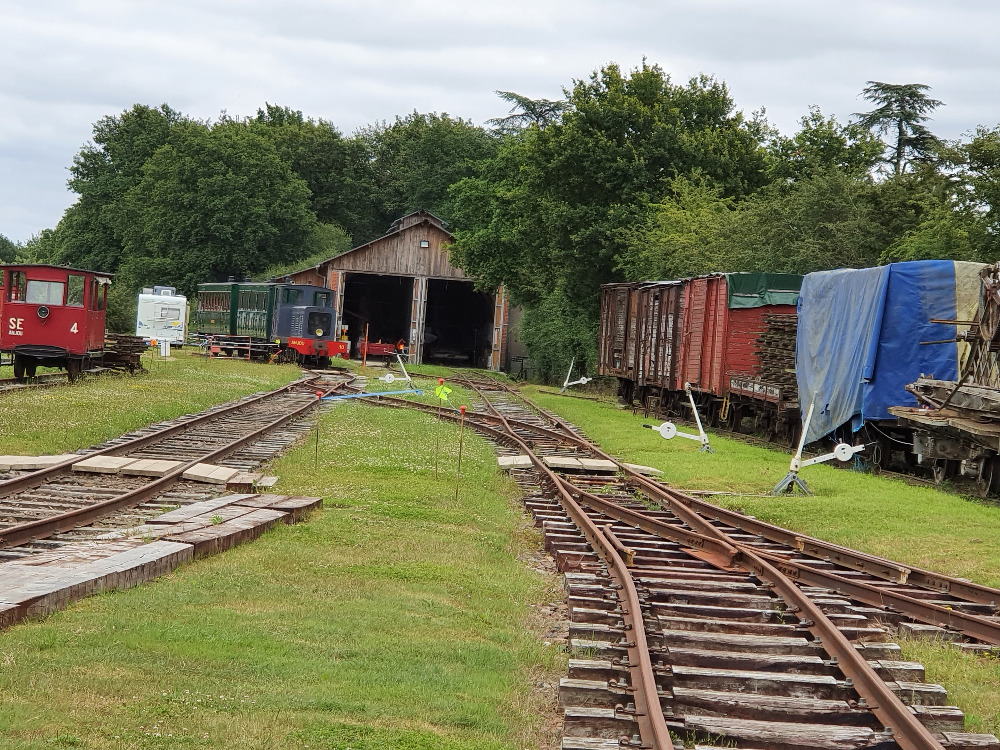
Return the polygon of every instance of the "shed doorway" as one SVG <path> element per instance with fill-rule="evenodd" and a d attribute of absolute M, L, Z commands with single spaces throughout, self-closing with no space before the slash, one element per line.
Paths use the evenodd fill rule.
<path fill-rule="evenodd" d="M 494 304 L 493 295 L 475 291 L 471 281 L 429 279 L 424 337 L 423 362 L 459 366 L 488 368 L 492 347 Z"/>
<path fill-rule="evenodd" d="M 401 339 L 405 341 L 409 339 L 411 308 L 413 292 L 413 277 L 350 273 L 346 276 L 343 295 L 343 323 L 349 326 L 348 334 L 352 344 L 352 356 L 357 356 L 358 341 L 363 339 L 367 325 L 370 342 L 395 343 Z"/>

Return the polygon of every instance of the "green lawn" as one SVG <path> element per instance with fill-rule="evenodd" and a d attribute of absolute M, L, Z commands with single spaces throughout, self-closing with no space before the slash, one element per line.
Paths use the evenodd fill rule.
<path fill-rule="evenodd" d="M 351 402 L 340 403 L 322 418 L 319 468 L 311 439 L 275 465 L 281 493 L 323 495 L 327 506 L 303 524 L 277 528 L 253 544 L 187 566 L 151 585 L 88 599 L 42 621 L 22 625 L 0 634 L 0 747 L 175 748 L 228 747 L 245 748 L 491 748 L 516 750 L 539 746 L 544 700 L 532 687 L 565 674 L 565 656 L 557 647 L 544 645 L 537 605 L 560 598 L 555 581 L 531 569 L 525 560 L 538 546 L 537 531 L 524 525 L 513 484 L 497 472 L 492 447 L 466 431 L 460 492 L 455 498 L 457 427 L 443 422 L 438 477 L 434 476 L 436 422 L 427 415 Z"/>
<path fill-rule="evenodd" d="M 608 401 L 594 402 L 542 393 L 537 388 L 525 387 L 525 395 L 582 428 L 610 454 L 664 470 L 663 480 L 680 489 L 738 492 L 744 495 L 712 498 L 713 502 L 797 531 L 903 562 L 1000 588 L 1000 507 L 928 488 L 912 486 L 898 479 L 883 478 L 820 464 L 802 470 L 814 496 L 763 497 L 787 472 L 791 454 L 740 442 L 709 429 L 714 454 L 698 453 L 699 443 L 679 438 L 667 441 L 654 432 L 640 427 L 644 423 L 657 424 L 659 420 L 645 419 Z M 901 642 L 905 658 L 925 663 L 927 680 L 943 684 L 949 691 L 950 701 L 964 707 L 969 730 L 1000 734 L 1000 663 L 994 658 L 963 655 L 954 648 L 926 642 Z M 695 433 L 695 427 L 681 427 L 685 431 Z"/>
<path fill-rule="evenodd" d="M 146 425 L 189 413 L 260 391 L 272 390 L 298 378 L 301 370 L 293 366 L 249 363 L 237 360 L 208 360 L 186 352 L 176 352 L 173 360 L 142 358 L 149 372 L 137 375 L 111 374 L 85 378 L 74 384 L 34 389 L 0 392 L 0 454 L 27 455 L 65 452 L 95 444 Z"/>

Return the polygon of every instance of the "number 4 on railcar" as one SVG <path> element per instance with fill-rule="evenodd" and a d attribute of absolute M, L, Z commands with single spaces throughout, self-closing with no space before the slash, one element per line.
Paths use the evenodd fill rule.
<path fill-rule="evenodd" d="M 64 368 L 72 381 L 82 370 L 90 367 L 92 358 L 99 359 L 104 346 L 107 291 L 112 279 L 111 274 L 50 265 L 26 264 L 4 266 L 0 271 L 0 352 L 12 354 L 15 378 L 33 377 L 39 365 Z"/>

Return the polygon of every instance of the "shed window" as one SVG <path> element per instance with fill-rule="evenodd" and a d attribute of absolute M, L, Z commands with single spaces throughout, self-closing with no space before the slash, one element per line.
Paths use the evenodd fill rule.
<path fill-rule="evenodd" d="M 8 299 L 11 301 L 24 301 L 25 295 L 26 278 L 24 272 L 20 271 L 12 271 L 10 275 L 11 280 L 8 290 Z"/>
<path fill-rule="evenodd" d="M 85 277 L 79 274 L 69 274 L 68 279 L 66 297 L 66 306 L 83 307 L 84 303 Z"/>
<path fill-rule="evenodd" d="M 27 288 L 25 300 L 29 303 L 48 305 L 62 305 L 64 299 L 65 283 L 61 282 L 32 280 L 27 281 Z"/>

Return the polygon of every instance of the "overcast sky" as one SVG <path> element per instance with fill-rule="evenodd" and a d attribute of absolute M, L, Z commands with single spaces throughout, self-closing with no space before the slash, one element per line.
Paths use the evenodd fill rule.
<path fill-rule="evenodd" d="M 677 83 L 703 72 L 727 82 L 738 107 L 748 113 L 764 106 L 771 122 L 790 135 L 811 104 L 843 121 L 868 105 L 857 96 L 868 80 L 931 85 L 931 95 L 945 102 L 929 125 L 940 137 L 957 138 L 979 126 L 1000 124 L 1000 44 L 1000 4 L 985 0 L 842 0 L 833 3 L 798 0 L 283 0 L 0 0 L 0 233 L 18 242 L 56 224 L 75 196 L 65 188 L 72 157 L 90 139 L 94 121 L 137 104 L 164 104 L 197 119 L 252 114 L 267 101 L 301 110 L 310 117 L 332 121 L 347 135 L 362 125 L 413 112 L 446 112 L 478 122 L 507 113 L 495 90 L 511 90 L 536 98 L 560 98 L 562 89 L 612 60 L 628 70 L 646 59 L 663 67 Z"/>

